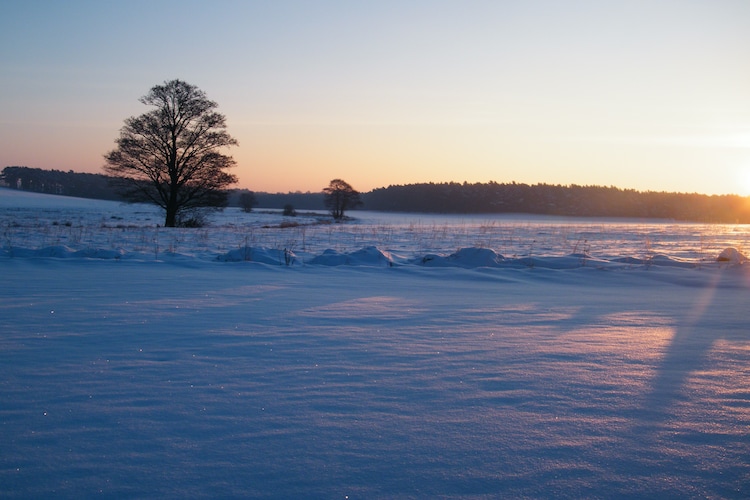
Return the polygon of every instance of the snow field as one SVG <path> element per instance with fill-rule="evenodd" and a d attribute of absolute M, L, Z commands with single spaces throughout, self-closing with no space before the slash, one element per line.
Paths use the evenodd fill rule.
<path fill-rule="evenodd" d="M 98 225 L 82 224 L 92 244 L 32 239 L 33 226 L 18 224 L 13 252 L 0 255 L 0 438 L 0 487 L 7 498 L 116 496 L 123 497 L 363 498 L 502 497 L 564 498 L 671 497 L 747 498 L 750 481 L 750 338 L 747 327 L 750 274 L 745 264 L 721 263 L 689 259 L 668 254 L 645 261 L 620 262 L 591 252 L 596 265 L 569 265 L 577 256 L 539 253 L 534 265 L 524 265 L 487 247 L 434 243 L 395 248 L 416 234 L 402 235 L 412 224 L 386 223 L 393 245 L 368 247 L 359 235 L 355 245 L 318 251 L 308 233 L 311 251 L 294 253 L 303 262 L 292 265 L 217 258 L 244 247 L 270 258 L 275 248 L 233 243 L 221 249 L 212 228 L 206 228 L 206 247 L 195 249 L 185 236 L 174 255 L 103 244 Z M 720 237 L 719 247 L 738 246 L 745 234 L 724 231 Z M 571 234 L 572 229 L 544 221 L 545 231 Z M 130 216 L 122 215 L 122 225 L 137 225 Z M 611 228 L 609 238 L 628 239 Z M 523 240 L 521 229 L 513 228 L 515 240 Z M 48 217 L 64 220 L 52 207 Z"/>

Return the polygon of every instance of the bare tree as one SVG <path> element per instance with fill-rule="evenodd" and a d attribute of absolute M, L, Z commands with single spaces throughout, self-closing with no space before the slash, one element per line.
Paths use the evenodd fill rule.
<path fill-rule="evenodd" d="M 153 87 L 148 94 L 139 99 L 142 103 L 156 108 L 139 116 L 126 119 L 116 143 L 117 148 L 105 155 L 106 163 L 104 170 L 115 178 L 115 184 L 128 201 L 154 203 L 166 210 L 165 227 L 175 227 L 182 212 L 202 207 L 224 207 L 227 201 L 226 187 L 236 182 L 237 178 L 224 170 L 235 165 L 233 158 L 220 153 L 220 149 L 239 144 L 226 131 L 225 117 L 215 111 L 217 104 L 207 98 L 203 91 L 181 80 L 173 80 Z"/>
<path fill-rule="evenodd" d="M 255 206 L 259 204 L 253 191 L 246 191 L 241 194 L 239 198 L 239 202 L 243 212 L 250 213 Z"/>
<path fill-rule="evenodd" d="M 327 188 L 323 189 L 325 206 L 330 212 L 334 219 L 338 221 L 343 219 L 346 210 L 354 208 L 362 204 L 359 193 L 355 190 L 346 182 L 340 179 L 332 180 Z"/>

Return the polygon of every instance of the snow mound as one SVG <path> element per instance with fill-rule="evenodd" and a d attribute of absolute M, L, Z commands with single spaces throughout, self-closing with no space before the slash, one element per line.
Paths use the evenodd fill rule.
<path fill-rule="evenodd" d="M 677 258 L 668 255 L 662 254 L 657 254 L 646 260 L 646 264 L 669 267 L 692 268 L 696 265 L 692 262 Z"/>
<path fill-rule="evenodd" d="M 274 265 L 291 265 L 297 261 L 297 257 L 292 251 L 285 249 L 274 249 L 250 247 L 245 246 L 225 253 L 218 256 L 216 260 L 223 262 L 255 262 Z"/>
<path fill-rule="evenodd" d="M 157 254 L 117 249 L 85 248 L 75 249 L 65 245 L 56 245 L 33 249 L 14 247 L 0 248 L 0 256 L 7 258 L 101 259 L 106 260 L 157 260 L 180 261 L 208 258 L 219 262 L 251 262 L 275 266 L 291 266 L 300 265 L 390 267 L 397 265 L 414 265 L 428 267 L 449 267 L 469 269 L 486 268 L 537 268 L 558 270 L 575 269 L 584 267 L 611 268 L 638 266 L 649 267 L 654 266 L 684 268 L 696 268 L 695 262 L 662 254 L 658 254 L 643 258 L 626 257 L 607 259 L 597 258 L 585 253 L 577 253 L 561 256 L 530 256 L 507 258 L 488 248 L 478 247 L 466 247 L 448 255 L 433 253 L 418 257 L 400 256 L 376 246 L 368 246 L 352 252 L 341 252 L 330 248 L 317 255 L 304 253 L 299 255 L 288 249 L 243 246 L 218 255 L 210 253 L 206 254 L 163 252 Z M 726 262 L 736 264 L 744 262 L 748 259 L 734 248 L 728 248 L 716 259 L 719 264 Z"/>
<path fill-rule="evenodd" d="M 747 257 L 734 247 L 730 247 L 723 250 L 717 258 L 717 262 L 727 262 L 733 264 L 739 264 L 748 260 Z"/>
<path fill-rule="evenodd" d="M 644 258 L 628 257 L 624 257 L 612 259 L 610 262 L 622 264 L 643 266 L 647 267 L 654 266 L 672 267 L 683 268 L 696 268 L 696 263 L 692 261 L 677 258 L 662 254 L 657 254 L 652 256 Z"/>
<path fill-rule="evenodd" d="M 125 253 L 121 250 L 110 250 L 95 248 L 88 248 L 86 249 L 80 250 L 73 253 L 71 257 L 77 258 L 96 259 L 121 259 Z"/>
<path fill-rule="evenodd" d="M 66 246 L 60 245 L 51 246 L 29 251 L 31 257 L 44 257 L 65 258 L 69 258 L 75 254 L 74 250 Z"/>
<path fill-rule="evenodd" d="M 37 248 L 27 248 L 11 246 L 0 247 L 0 258 L 44 258 L 74 260 L 181 261 L 210 260 L 221 262 L 250 262 L 274 266 L 353 266 L 376 267 L 410 266 L 471 269 L 496 268 L 570 270 L 588 267 L 599 269 L 628 269 L 633 267 L 652 268 L 650 267 L 692 269 L 709 265 L 708 261 L 697 262 L 664 254 L 655 254 L 644 257 L 595 257 L 587 253 L 574 253 L 560 256 L 552 255 L 526 256 L 508 258 L 486 247 L 467 247 L 450 254 L 430 253 L 421 256 L 399 255 L 372 245 L 350 252 L 328 249 L 319 254 L 304 252 L 298 253 L 282 248 L 242 246 L 221 254 L 210 252 L 195 252 L 179 253 L 171 251 L 162 251 L 157 254 L 140 251 L 128 251 L 120 248 L 112 249 L 92 247 L 76 248 L 66 245 L 54 245 Z M 748 261 L 747 257 L 733 246 L 722 251 L 712 263 L 718 267 L 723 264 L 738 265 Z"/>
<path fill-rule="evenodd" d="M 458 267 L 470 269 L 488 267 L 542 268 L 553 269 L 573 269 L 593 265 L 603 266 L 609 262 L 593 258 L 587 254 L 577 253 L 564 256 L 529 257 L 507 258 L 488 248 L 469 247 L 463 248 L 448 256 L 443 256 L 435 254 L 428 254 L 415 262 L 420 265 L 434 267 Z"/>
<path fill-rule="evenodd" d="M 309 263 L 314 265 L 337 266 L 345 265 L 364 266 L 391 267 L 394 263 L 393 258 L 389 252 L 386 252 L 374 246 L 370 246 L 351 253 L 341 253 L 332 249 L 327 249 L 321 254 L 311 259 Z"/>
<path fill-rule="evenodd" d="M 446 257 L 434 254 L 429 254 L 418 260 L 422 265 L 436 267 L 459 267 L 466 268 L 489 267 L 498 267 L 504 262 L 504 257 L 496 253 L 494 250 L 486 248 L 469 247 L 460 249 L 456 252 Z"/>

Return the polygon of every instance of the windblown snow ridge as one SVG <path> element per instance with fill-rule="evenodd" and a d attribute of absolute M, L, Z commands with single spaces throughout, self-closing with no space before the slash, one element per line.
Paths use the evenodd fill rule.
<path fill-rule="evenodd" d="M 178 260 L 212 260 L 222 262 L 254 262 L 268 265 L 291 266 L 349 266 L 388 267 L 409 265 L 427 267 L 455 267 L 468 269 L 483 268 L 526 268 L 573 269 L 585 267 L 616 268 L 656 266 L 678 268 L 694 268 L 711 262 L 680 259 L 661 254 L 657 254 L 642 258 L 628 256 L 608 259 L 598 258 L 585 253 L 576 253 L 560 256 L 525 256 L 508 258 L 488 248 L 474 247 L 463 248 L 449 255 L 431 253 L 419 256 L 405 256 L 373 246 L 368 246 L 352 252 L 342 252 L 332 249 L 328 249 L 317 255 L 295 252 L 291 250 L 248 246 L 235 249 L 216 255 L 198 255 L 169 252 L 153 253 L 90 248 L 76 250 L 62 245 L 33 249 L 6 247 L 0 250 L 0 258 L 31 258 L 171 261 Z M 726 248 L 712 262 L 719 265 L 741 265 L 749 259 L 735 248 Z"/>

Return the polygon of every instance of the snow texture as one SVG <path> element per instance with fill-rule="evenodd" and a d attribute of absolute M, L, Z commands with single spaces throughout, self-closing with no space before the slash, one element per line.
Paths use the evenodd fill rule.
<path fill-rule="evenodd" d="M 321 215 L 301 215 L 299 227 L 281 228 L 280 214 L 225 211 L 205 229 L 158 229 L 159 214 L 151 208 L 0 190 L 0 227 L 4 238 L 0 258 L 0 488 L 3 498 L 86 497 L 358 498 L 511 497 L 544 498 L 747 498 L 750 494 L 750 335 L 747 328 L 750 276 L 742 251 L 747 245 L 748 228 L 659 222 L 486 216 L 470 218 L 354 213 L 358 220 L 348 224 L 321 224 Z"/>

